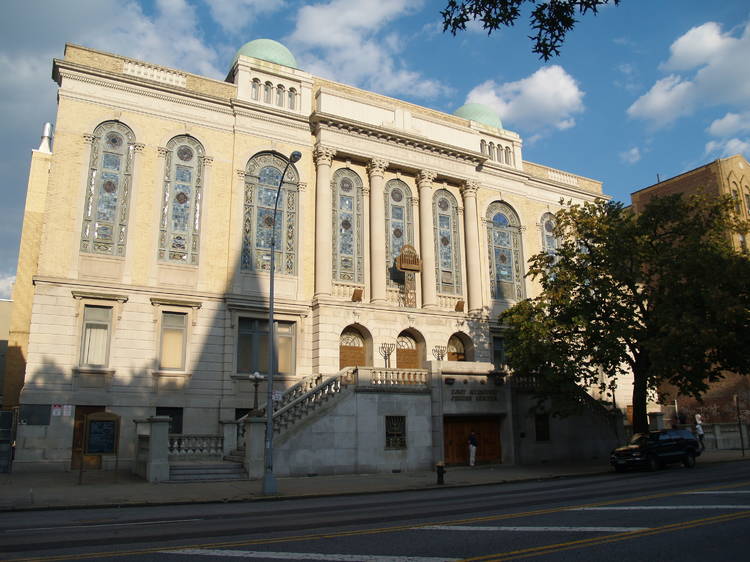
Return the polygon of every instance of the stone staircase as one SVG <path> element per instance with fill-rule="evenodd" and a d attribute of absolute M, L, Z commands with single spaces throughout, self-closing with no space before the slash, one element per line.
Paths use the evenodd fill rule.
<path fill-rule="evenodd" d="M 187 462 L 170 463 L 169 481 L 182 483 L 189 482 L 228 481 L 247 480 L 247 474 L 242 464 L 230 461 L 219 461 Z"/>

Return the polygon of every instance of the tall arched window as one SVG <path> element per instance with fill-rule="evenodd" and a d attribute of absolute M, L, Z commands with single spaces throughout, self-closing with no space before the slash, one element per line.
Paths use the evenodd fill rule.
<path fill-rule="evenodd" d="M 488 146 L 488 156 L 490 160 L 495 160 L 495 153 L 496 155 L 495 148 L 495 144 L 491 142 L 490 142 Z"/>
<path fill-rule="evenodd" d="M 159 247 L 159 259 L 164 261 L 197 265 L 199 248 L 200 221 L 202 209 L 203 165 L 204 148 L 199 141 L 187 135 L 181 135 L 170 140 L 167 144 L 165 158 L 164 184 L 162 196 Z"/>
<path fill-rule="evenodd" d="M 494 202 L 489 207 L 487 213 L 487 229 L 490 269 L 490 279 L 492 298 L 498 300 L 517 301 L 524 298 L 523 279 L 523 260 L 521 242 L 521 230 L 519 218 L 513 209 L 504 202 Z"/>
<path fill-rule="evenodd" d="M 251 88 L 251 99 L 257 101 L 259 100 L 260 96 L 260 80 L 256 78 L 252 81 Z"/>
<path fill-rule="evenodd" d="M 125 256 L 132 170 L 135 147 L 135 137 L 131 129 L 119 121 L 108 121 L 99 125 L 90 137 L 91 147 L 89 170 L 85 197 L 80 248 L 81 252 Z"/>
<path fill-rule="evenodd" d="M 263 101 L 266 103 L 271 103 L 272 91 L 273 86 L 270 82 L 266 82 L 264 85 L 264 92 Z"/>
<path fill-rule="evenodd" d="M 441 189 L 435 192 L 433 200 L 434 239 L 435 243 L 437 292 L 441 293 L 461 294 L 461 263 L 458 218 L 458 206 L 455 198 L 448 190 Z"/>
<path fill-rule="evenodd" d="M 480 142 L 480 150 L 482 154 L 486 155 L 487 153 L 487 145 L 486 141 L 482 139 Z"/>
<path fill-rule="evenodd" d="M 337 281 L 355 283 L 363 283 L 364 267 L 362 207 L 363 203 L 362 189 L 363 185 L 361 178 L 352 170 L 345 168 L 337 170 L 334 174 L 332 182 L 333 206 L 333 279 Z"/>
<path fill-rule="evenodd" d="M 289 166 L 281 188 L 275 225 L 274 221 L 274 203 L 282 172 L 288 162 L 285 158 L 275 153 L 265 152 L 256 155 L 250 159 L 246 167 L 243 227 L 243 242 L 241 258 L 241 271 L 269 271 L 272 239 L 275 235 L 275 272 L 295 276 L 297 263 L 297 209 L 299 175 L 294 165 Z"/>
<path fill-rule="evenodd" d="M 288 107 L 291 111 L 296 109 L 296 91 L 294 88 L 290 88 L 288 92 Z"/>
<path fill-rule="evenodd" d="M 279 85 L 277 86 L 276 95 L 276 105 L 280 107 L 284 107 L 285 97 L 285 89 L 283 85 Z"/>
<path fill-rule="evenodd" d="M 510 147 L 506 147 L 505 150 L 505 163 L 508 165 L 513 165 L 513 156 L 512 151 Z"/>
<path fill-rule="evenodd" d="M 551 255 L 555 254 L 558 246 L 558 242 L 554 234 L 555 221 L 554 220 L 554 215 L 550 213 L 545 213 L 541 218 L 540 225 L 542 241 L 542 247 L 543 251 Z"/>
<path fill-rule="evenodd" d="M 412 209 L 412 194 L 408 186 L 401 180 L 394 179 L 387 182 L 385 191 L 386 237 L 386 253 L 388 277 L 388 283 L 392 286 L 404 284 L 404 274 L 395 268 L 395 260 L 400 255 L 402 247 L 406 244 L 414 245 Z"/>

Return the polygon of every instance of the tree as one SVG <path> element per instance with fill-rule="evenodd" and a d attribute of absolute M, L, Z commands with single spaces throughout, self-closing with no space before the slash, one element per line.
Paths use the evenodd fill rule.
<path fill-rule="evenodd" d="M 555 254 L 544 252 L 531 257 L 529 275 L 541 283 L 540 296 L 520 302 L 500 316 L 506 331 L 506 355 L 509 367 L 515 374 L 536 376 L 543 392 L 553 393 L 574 383 L 588 388 L 595 384 L 607 391 L 625 373 L 633 373 L 633 431 L 647 431 L 646 396 L 664 381 L 672 384 L 683 394 L 699 398 L 711 382 L 721 379 L 725 371 L 750 374 L 750 259 L 732 250 L 730 231 L 747 231 L 749 225 L 733 215 L 730 198 L 710 201 L 701 197 L 684 198 L 678 195 L 653 199 L 639 216 L 618 202 L 600 202 L 566 206 L 556 214 L 554 233 L 559 242 Z"/>
<path fill-rule="evenodd" d="M 534 5 L 530 18 L 530 27 L 536 31 L 536 35 L 528 37 L 535 43 L 532 52 L 539 54 L 541 59 L 547 61 L 553 56 L 558 56 L 567 32 L 572 30 L 577 22 L 576 13 L 584 15 L 589 11 L 596 15 L 600 6 L 609 4 L 610 0 L 551 0 L 544 2 L 537 0 L 450 0 L 441 14 L 443 18 L 443 31 L 449 30 L 454 35 L 460 30 L 465 30 L 467 22 L 481 20 L 484 29 L 490 34 L 500 28 L 513 26 L 521 14 L 521 6 L 529 2 Z M 618 5 L 621 0 L 612 0 L 613 5 Z"/>

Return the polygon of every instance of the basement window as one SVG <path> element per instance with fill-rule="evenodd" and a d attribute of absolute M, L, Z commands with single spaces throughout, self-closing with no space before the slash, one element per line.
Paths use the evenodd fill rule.
<path fill-rule="evenodd" d="M 406 449 L 406 416 L 385 416 L 385 449 Z"/>

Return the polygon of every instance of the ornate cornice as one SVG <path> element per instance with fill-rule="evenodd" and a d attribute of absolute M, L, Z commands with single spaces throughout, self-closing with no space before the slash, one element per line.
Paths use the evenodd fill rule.
<path fill-rule="evenodd" d="M 323 128 L 340 131 L 348 135 L 361 137 L 377 142 L 390 145 L 395 145 L 420 152 L 427 153 L 440 158 L 450 158 L 470 163 L 474 166 L 481 164 L 487 160 L 486 156 L 477 151 L 469 150 L 401 131 L 379 128 L 370 124 L 349 120 L 333 114 L 315 112 L 309 119 L 319 130 Z"/>
<path fill-rule="evenodd" d="M 333 159 L 336 154 L 336 149 L 334 148 L 317 144 L 314 149 L 313 155 L 315 162 L 316 166 L 331 166 Z"/>
<path fill-rule="evenodd" d="M 389 162 L 385 160 L 376 158 L 369 161 L 367 165 L 367 169 L 368 173 L 371 177 L 378 176 L 383 177 L 385 170 L 389 167 Z"/>

